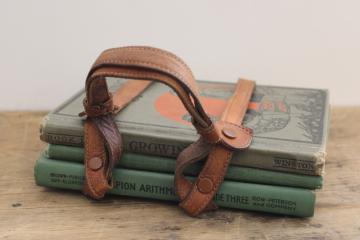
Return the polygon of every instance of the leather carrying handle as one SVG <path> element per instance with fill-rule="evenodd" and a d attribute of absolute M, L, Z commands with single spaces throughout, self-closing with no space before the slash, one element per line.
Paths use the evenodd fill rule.
<path fill-rule="evenodd" d="M 84 127 L 84 136 L 85 157 L 84 161 L 85 167 L 85 180 L 83 190 L 84 194 L 89 196 L 94 199 L 101 199 L 111 187 L 111 178 L 112 170 L 116 163 L 122 155 L 122 139 L 115 123 L 114 122 L 112 114 L 108 114 L 103 116 L 89 118 L 85 120 Z M 114 92 L 112 101 L 114 106 L 113 114 L 117 113 L 128 105 L 133 100 L 141 94 L 152 82 L 141 80 L 136 81 L 128 81 L 124 83 Z M 79 115 L 83 115 L 86 113 L 82 113 Z"/>
<path fill-rule="evenodd" d="M 96 61 L 89 72 L 86 82 L 86 98 L 84 102 L 85 112 L 90 117 L 100 116 L 113 111 L 112 99 L 105 82 L 105 77 L 114 77 L 132 79 L 141 79 L 161 82 L 171 87 L 178 95 L 185 107 L 192 117 L 196 128 L 205 129 L 211 126 L 212 122 L 204 110 L 200 101 L 197 86 L 195 80 L 191 71 L 185 63 L 181 59 L 169 52 L 155 48 L 149 47 L 143 47 L 126 47 L 110 49 L 103 52 Z"/>
<path fill-rule="evenodd" d="M 215 209 L 216 205 L 212 201 L 222 182 L 227 170 L 229 163 L 234 151 L 234 146 L 237 149 L 245 149 L 250 145 L 252 138 L 252 131 L 246 128 L 241 125 L 247 109 L 255 84 L 253 81 L 240 79 L 233 95 L 228 101 L 220 121 L 215 124 L 220 133 L 223 137 L 221 141 L 216 144 L 210 145 L 202 138 L 189 146 L 181 152 L 177 159 L 175 174 L 175 186 L 177 194 L 180 199 L 180 205 L 190 216 L 195 216 L 205 210 Z M 207 157 L 204 166 L 198 176 L 199 177 L 193 183 L 184 177 L 183 173 L 187 166 L 203 159 Z"/>
<path fill-rule="evenodd" d="M 216 141 L 220 138 L 209 117 L 205 112 L 199 99 L 198 89 L 195 80 L 191 71 L 188 67 L 181 59 L 169 52 L 151 47 L 135 46 L 110 49 L 103 52 L 94 63 L 87 77 L 85 89 L 87 94 L 84 103 L 85 113 L 80 114 L 88 117 L 85 122 L 85 183 L 83 193 L 95 199 L 101 199 L 105 194 L 107 190 L 111 188 L 111 172 L 116 163 L 120 158 L 122 154 L 122 138 L 112 116 L 127 104 L 115 103 L 111 93 L 109 92 L 105 78 L 110 77 L 126 78 L 139 81 L 148 80 L 161 82 L 171 87 L 177 94 L 192 117 L 192 121 L 198 132 L 203 134 L 204 138 L 212 142 Z M 120 93 L 129 93 L 128 97 L 121 95 L 121 99 L 127 103 L 135 97 L 137 90 L 143 89 L 144 83 L 137 85 L 130 82 L 124 87 L 120 88 Z M 115 102 L 120 99 L 115 98 Z"/>
<path fill-rule="evenodd" d="M 110 49 L 103 52 L 94 63 L 87 77 L 85 91 L 86 89 L 86 99 L 84 99 L 84 106 L 87 117 L 94 118 L 115 112 L 112 96 L 109 92 L 105 79 L 107 77 L 111 77 L 126 78 L 136 80 L 148 80 L 161 82 L 171 87 L 177 94 L 184 106 L 192 117 L 192 123 L 202 137 L 210 144 L 220 143 L 227 147 L 234 149 L 242 149 L 243 147 L 235 142 L 223 137 L 204 110 L 200 101 L 197 84 L 191 71 L 187 65 L 177 56 L 169 52 L 152 47 L 134 46 L 125 47 Z"/>
<path fill-rule="evenodd" d="M 190 69 L 181 59 L 169 52 L 151 47 L 135 46 L 110 49 L 103 52 L 93 65 L 87 77 L 86 84 L 86 98 L 84 102 L 85 113 L 88 117 L 85 123 L 85 155 L 86 177 L 84 193 L 96 199 L 102 198 L 111 185 L 110 181 L 112 169 L 122 153 L 122 139 L 113 118 L 114 113 L 119 112 L 119 105 L 123 107 L 127 104 L 114 105 L 113 97 L 109 92 L 105 79 L 107 77 L 114 77 L 138 80 L 147 80 L 161 82 L 169 86 L 175 91 L 192 118 L 192 122 L 201 137 L 198 141 L 191 145 L 180 154 L 177 160 L 175 179 L 177 192 L 181 201 L 180 206 L 190 215 L 194 216 L 206 209 L 211 209 L 215 207 L 211 200 L 222 182 L 233 151 L 247 148 L 251 142 L 252 132 L 240 125 L 255 84 L 251 81 L 240 81 L 236 94 L 229 102 L 221 121 L 214 124 L 204 110 L 200 101 L 197 85 Z M 189 182 L 183 175 L 183 169 L 188 165 L 201 159 L 208 156 L 206 163 L 196 182 Z M 133 99 L 135 94 L 130 94 L 125 99 L 129 100 Z M 131 88 L 124 88 L 123 92 L 131 91 Z M 95 151 L 91 150 L 94 144 L 102 147 L 94 147 Z M 236 104 L 241 104 L 241 109 L 237 109 Z M 104 144 L 106 146 L 107 152 L 105 152 Z"/>

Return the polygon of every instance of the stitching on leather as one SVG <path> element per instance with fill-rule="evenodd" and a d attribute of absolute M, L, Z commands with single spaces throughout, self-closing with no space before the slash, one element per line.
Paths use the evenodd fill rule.
<path fill-rule="evenodd" d="M 211 192 L 206 194 L 205 196 L 205 200 L 195 212 L 194 214 L 196 215 L 200 213 L 212 200 L 219 188 L 219 186 L 222 181 L 220 181 L 224 178 L 217 177 L 212 190 Z M 224 176 L 230 161 L 230 157 L 232 156 L 232 152 L 228 151 L 227 150 L 227 155 L 226 160 L 223 165 L 223 167 L 219 176 Z"/>
<path fill-rule="evenodd" d="M 88 163 L 87 165 L 88 161 L 86 160 L 88 160 L 90 156 L 89 155 L 89 138 L 88 131 L 85 131 L 85 135 L 87 140 L 86 139 L 86 143 L 87 147 L 85 148 L 87 156 L 85 163 L 85 167 L 86 171 L 85 170 L 86 176 L 86 178 L 89 178 L 85 180 L 88 182 L 86 184 L 89 190 L 92 192 L 93 196 L 96 196 L 97 198 L 103 195 L 103 194 L 99 192 L 93 187 L 92 183 L 94 179 L 92 175 L 93 175 L 92 173 L 88 174 Z M 104 152 L 103 152 L 101 157 L 103 161 L 104 157 Z M 91 123 L 85 123 L 88 124 L 93 124 Z"/>
<path fill-rule="evenodd" d="M 151 67 L 157 67 L 165 72 L 168 71 L 172 74 L 177 78 L 190 89 L 190 93 L 196 97 L 197 99 L 198 97 L 198 96 L 194 94 L 194 92 L 192 88 L 186 80 L 184 80 L 182 76 L 175 72 L 170 69 L 167 68 L 160 65 L 154 64 L 150 62 L 134 61 L 130 60 L 126 60 L 118 61 L 109 60 L 107 61 L 103 61 L 103 63 L 111 63 L 124 64 L 128 63 L 133 64 L 143 64 L 148 65 Z M 98 76 L 94 75 L 90 77 L 90 79 L 95 78 L 100 76 Z M 113 72 L 113 74 L 116 74 L 116 72 Z M 202 118 L 206 123 L 208 121 L 206 121 Z M 200 112 L 199 115 L 201 116 Z M 106 73 L 107 72 L 103 73 L 106 74 Z M 111 73 L 110 71 L 109 73 Z"/>
<path fill-rule="evenodd" d="M 87 173 L 86 175 L 88 179 L 87 180 L 87 184 L 88 188 L 92 193 L 94 196 L 98 197 L 100 195 L 98 191 L 94 188 L 92 184 L 93 180 L 92 174 L 90 172 L 89 174 L 88 167 L 88 160 L 87 162 L 86 160 L 86 173 Z M 88 156 L 87 160 L 90 159 L 89 158 L 89 154 L 88 150 L 89 146 L 87 148 Z M 88 138 L 88 133 L 87 136 Z"/>
<path fill-rule="evenodd" d="M 156 48 L 152 47 L 142 46 L 126 46 L 128 47 L 124 47 L 109 49 L 104 51 L 104 53 L 119 51 L 123 50 L 121 49 L 138 50 L 144 52 L 144 50 L 148 50 L 159 53 L 166 56 L 171 57 L 178 61 L 191 72 L 191 71 L 185 62 L 180 58 L 174 54 L 170 52 Z"/>
<path fill-rule="evenodd" d="M 194 195 L 196 195 L 198 191 L 197 184 L 196 184 L 201 175 L 201 172 L 194 182 L 192 182 L 192 186 L 188 192 L 186 197 L 185 202 L 182 203 L 182 205 L 185 209 L 191 203 L 193 198 L 194 198 Z M 206 161 L 210 161 L 213 157 L 213 155 L 209 155 L 209 159 Z M 204 167 L 203 169 L 203 170 L 205 171 Z M 206 197 L 207 198 L 207 194 L 206 195 L 205 193 Z"/>
<path fill-rule="evenodd" d="M 187 179 L 185 177 L 183 173 L 187 166 L 196 162 L 202 159 L 202 155 L 191 158 L 188 162 L 185 158 L 181 158 L 182 161 L 179 161 L 179 160 L 181 156 L 180 154 L 177 159 L 175 171 L 175 187 L 177 192 L 182 194 L 178 194 L 179 198 L 183 195 L 185 196 L 184 198 L 180 198 L 180 201 L 183 201 L 186 197 L 187 196 L 189 191 L 188 191 L 183 187 L 181 187 L 180 181 L 186 182 L 190 184 L 191 187 L 193 183 Z M 195 148 L 194 146 L 197 145 L 199 140 L 195 141 L 197 142 L 194 142 L 187 147 L 181 154 L 185 154 L 184 153 L 185 150 L 187 154 L 191 155 L 195 154 L 193 152 Z"/>
<path fill-rule="evenodd" d="M 120 74 L 117 72 L 111 72 L 107 71 L 107 72 L 102 71 L 98 74 L 111 75 L 117 76 Z M 139 76 L 141 75 L 137 73 L 132 73 L 132 75 Z M 98 75 L 94 75 L 94 78 L 98 77 Z M 195 107 L 191 104 L 194 108 L 195 110 Z M 186 82 L 185 85 L 187 85 Z"/>
<path fill-rule="evenodd" d="M 197 159 L 193 159 L 195 160 L 191 161 L 181 164 L 180 167 L 177 167 L 178 171 L 180 171 L 180 173 L 178 177 L 179 179 L 179 181 L 187 182 L 190 183 L 190 186 L 193 186 L 194 183 L 187 179 L 186 179 L 184 174 L 183 174 L 186 167 L 193 163 L 197 162 Z M 179 200 L 182 201 L 183 201 L 189 193 L 189 191 L 186 191 L 186 189 L 182 187 L 178 188 L 177 185 L 181 183 L 177 182 L 175 183 L 175 187 L 177 190 L 177 192 L 181 192 L 181 195 L 179 197 L 183 195 L 186 196 L 183 198 Z M 191 192 L 191 187 L 190 190 Z"/>
<path fill-rule="evenodd" d="M 196 215 L 198 214 L 209 204 L 219 188 L 219 186 L 223 178 L 217 177 L 213 187 L 212 191 L 206 194 L 202 194 L 206 196 L 205 197 L 202 204 L 197 209 L 194 213 L 190 214 Z M 196 185 L 196 182 L 194 182 L 191 189 L 189 191 L 185 200 L 182 204 L 183 207 L 186 208 L 188 207 L 195 195 L 199 192 Z M 221 171 L 219 176 L 224 176 L 225 173 L 230 161 L 230 159 L 232 155 L 232 151 L 226 150 L 227 152 L 226 160 L 223 164 L 223 167 Z M 208 161 L 212 161 L 215 155 L 211 154 L 210 153 Z M 208 166 L 205 170 L 205 167 L 202 171 L 206 172 L 208 168 Z M 202 178 L 201 173 L 197 179 L 201 176 Z M 204 175 L 207 176 L 209 175 Z"/>
<path fill-rule="evenodd" d="M 148 50 L 156 52 L 166 56 L 171 57 L 180 62 L 191 74 L 193 77 L 193 74 L 191 70 L 187 64 L 180 58 L 174 54 L 170 52 L 162 50 L 157 48 L 144 46 L 127 46 L 129 47 L 124 47 L 109 49 L 104 51 L 103 53 L 106 53 L 120 51 L 123 49 L 138 50 L 144 52 L 144 50 Z"/>
<path fill-rule="evenodd" d="M 249 135 L 250 133 L 248 129 L 250 128 L 244 127 L 246 126 L 236 124 L 231 122 L 223 121 L 221 121 L 227 124 L 229 124 L 235 126 L 244 130 L 246 130 L 246 131 Z"/>
<path fill-rule="evenodd" d="M 248 136 L 252 136 L 252 130 L 248 128 L 241 125 L 239 125 L 229 122 L 223 121 L 226 123 L 231 125 L 236 126 L 236 127 L 241 129 L 243 133 L 247 134 Z M 244 148 L 244 146 L 248 146 L 251 142 L 252 138 L 249 138 L 244 144 L 241 148 Z M 223 139 L 221 142 L 228 146 L 232 147 L 231 145 L 226 143 Z"/>
<path fill-rule="evenodd" d="M 161 65 L 155 64 L 150 62 L 140 61 L 134 61 L 129 59 L 127 60 L 119 60 L 121 61 L 115 60 L 104 60 L 100 62 L 104 63 L 108 63 L 127 64 L 142 64 L 150 66 L 148 67 L 153 67 L 158 68 L 163 71 L 167 72 L 174 75 L 174 77 L 179 79 L 189 89 L 190 89 L 190 95 L 194 95 L 197 99 L 199 97 L 195 94 L 194 93 L 193 89 L 186 80 L 182 76 L 168 68 Z M 208 122 L 207 121 L 203 119 L 206 119 L 206 115 L 205 118 L 202 117 L 200 118 L 204 120 L 204 122 Z M 198 113 L 200 117 L 203 114 Z M 90 79 L 94 78 L 91 75 Z"/>
<path fill-rule="evenodd" d="M 119 73 L 115 72 L 104 72 L 104 71 L 97 74 L 106 75 L 119 76 Z M 196 112 L 200 119 L 202 119 L 206 124 L 206 122 L 202 116 L 197 112 L 195 107 L 191 104 L 188 106 L 192 106 L 192 107 L 194 111 L 195 112 Z M 132 73 L 132 76 L 141 76 L 137 73 Z M 99 77 L 98 75 L 94 75 L 94 78 Z"/>
<path fill-rule="evenodd" d="M 181 65 L 185 67 L 191 72 L 190 68 L 187 65 L 184 61 L 174 54 L 170 52 L 151 47 L 147 47 L 143 46 L 144 47 L 136 46 L 127 46 L 129 47 L 125 47 L 110 49 L 103 52 L 105 53 L 114 52 L 124 50 L 132 50 L 144 52 L 146 50 L 147 52 L 147 50 L 159 53 L 162 55 L 164 55 L 173 58 L 173 60 L 178 60 Z"/>
<path fill-rule="evenodd" d="M 142 64 L 147 65 L 151 67 L 155 67 L 158 68 L 163 71 L 168 72 L 172 74 L 177 78 L 180 80 L 193 92 L 192 89 L 189 84 L 182 76 L 168 68 L 161 65 L 155 64 L 150 62 L 140 61 L 136 61 L 129 59 L 125 60 L 104 60 L 100 61 L 100 64 L 104 63 L 129 64 Z"/>
<path fill-rule="evenodd" d="M 90 190 L 93 195 L 98 195 L 98 194 L 94 189 L 92 186 L 92 184 L 89 184 L 89 180 L 91 179 L 91 176 L 88 176 L 88 168 L 89 150 L 89 138 L 88 132 L 89 126 L 87 126 L 87 130 L 85 132 L 85 151 L 86 149 L 85 168 L 86 184 L 88 189 Z M 90 123 L 86 123 L 84 124 L 88 124 Z"/>

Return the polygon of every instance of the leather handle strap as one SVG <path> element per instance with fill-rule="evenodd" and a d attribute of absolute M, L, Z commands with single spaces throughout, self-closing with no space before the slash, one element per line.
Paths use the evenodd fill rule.
<path fill-rule="evenodd" d="M 104 82 L 105 77 L 117 77 L 131 79 L 141 79 L 161 82 L 173 88 L 196 123 L 197 127 L 206 129 L 211 126 L 212 122 L 203 109 L 198 96 L 198 89 L 192 73 L 185 63 L 181 59 L 169 52 L 155 48 L 149 47 L 143 47 L 125 47 L 106 50 L 101 54 L 92 67 L 88 75 L 86 83 L 86 91 L 85 110 L 88 116 L 100 116 L 112 111 L 114 106 L 111 103 L 111 97 Z"/>
<path fill-rule="evenodd" d="M 105 193 L 111 186 L 111 170 L 122 154 L 122 141 L 121 136 L 113 119 L 113 115 L 119 111 L 139 93 L 146 87 L 142 81 L 137 85 L 131 81 L 124 86 L 120 88 L 113 98 L 109 91 L 105 79 L 107 77 L 116 77 L 132 79 L 138 81 L 148 80 L 161 82 L 173 88 L 192 117 L 194 123 L 198 130 L 204 133 L 205 138 L 211 142 L 218 139 L 217 133 L 214 128 L 210 119 L 203 109 L 198 96 L 198 89 L 192 73 L 185 63 L 179 58 L 171 53 L 156 48 L 139 46 L 141 47 L 127 47 L 110 49 L 103 52 L 97 59 L 89 72 L 86 82 L 86 97 L 84 100 L 85 113 L 88 117 L 85 123 L 85 148 L 86 152 L 85 157 L 85 180 L 84 193 L 92 198 L 99 199 L 103 197 Z M 117 103 L 115 102 L 122 99 L 123 103 Z M 103 147 L 94 147 L 95 144 Z"/>
<path fill-rule="evenodd" d="M 252 92 L 254 83 L 249 81 L 244 85 L 251 86 L 246 88 L 240 87 L 237 94 L 231 99 L 221 121 L 214 125 L 204 110 L 200 101 L 198 90 L 193 74 L 184 62 L 172 53 L 155 48 L 139 46 L 141 47 L 125 47 L 106 50 L 102 53 L 91 68 L 86 81 L 86 99 L 84 99 L 84 106 L 87 117 L 85 124 L 85 164 L 86 168 L 84 193 L 95 199 L 102 198 L 107 190 L 111 187 L 111 170 L 122 153 L 122 139 L 113 118 L 115 113 L 127 104 L 115 104 L 116 99 L 109 92 L 105 79 L 107 77 L 117 77 L 138 80 L 147 80 L 161 82 L 169 86 L 175 91 L 192 118 L 192 123 L 201 136 L 200 140 L 193 144 L 180 155 L 177 162 L 176 177 L 176 188 L 181 200 L 180 206 L 191 215 L 196 215 L 206 209 L 215 208 L 212 199 L 223 179 L 230 159 L 234 150 L 247 148 L 251 141 L 251 131 L 240 125 Z M 208 156 L 204 167 L 195 183 L 189 182 L 183 175 L 183 169 L 189 164 L 199 160 Z M 136 91 L 130 91 L 131 87 L 125 87 L 118 92 L 125 95 L 117 100 L 124 98 L 128 102 L 136 96 Z M 139 91 L 147 87 L 137 86 Z M 236 107 L 241 107 L 241 111 Z M 243 85 L 244 81 L 239 84 Z"/>
<path fill-rule="evenodd" d="M 111 174 L 113 168 L 119 160 L 122 154 L 122 139 L 110 113 L 101 117 L 95 117 L 86 119 L 84 125 L 84 138 L 85 156 L 84 160 L 85 170 L 85 181 L 83 189 L 84 194 L 94 199 L 101 199 L 112 186 L 111 179 Z M 144 91 L 152 82 L 138 80 L 140 81 L 128 81 L 122 84 L 113 95 L 114 110 L 114 114 L 118 112 L 125 107 L 136 97 Z M 108 152 L 105 146 L 109 148 Z"/>
<path fill-rule="evenodd" d="M 175 173 L 175 181 L 176 191 L 180 199 L 180 206 L 190 215 L 195 216 L 207 209 L 213 209 L 217 207 L 212 201 L 222 182 L 227 170 L 234 149 L 224 141 L 223 144 L 208 145 L 201 137 L 198 141 L 188 147 L 178 156 Z M 252 138 L 252 132 L 251 130 L 241 126 L 244 117 L 255 85 L 253 81 L 243 80 L 239 80 L 235 92 L 228 102 L 227 106 L 222 115 L 221 121 L 216 123 L 217 129 L 221 131 L 223 138 L 231 142 L 232 146 L 236 145 L 238 149 L 244 149 L 249 146 Z M 187 166 L 208 156 L 204 166 L 195 182 L 193 183 L 185 178 L 183 172 Z"/>
<path fill-rule="evenodd" d="M 107 87 L 105 77 L 117 77 L 137 80 L 141 79 L 161 82 L 173 88 L 192 117 L 192 123 L 200 135 L 209 143 L 216 143 L 220 142 L 228 147 L 236 149 L 243 146 L 237 146 L 237 141 L 232 141 L 223 137 L 204 110 L 200 101 L 196 83 L 192 73 L 185 63 L 172 53 L 152 47 L 123 47 L 104 51 L 95 62 L 88 75 L 86 82 L 86 98 L 84 101 L 85 112 L 89 118 L 98 117 L 114 112 L 114 106 L 112 97 Z"/>

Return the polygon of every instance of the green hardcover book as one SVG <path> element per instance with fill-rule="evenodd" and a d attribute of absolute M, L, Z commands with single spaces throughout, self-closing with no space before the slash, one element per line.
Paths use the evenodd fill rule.
<path fill-rule="evenodd" d="M 228 169 L 225 179 L 236 181 L 274 185 L 297 187 L 311 189 L 318 189 L 322 187 L 322 182 L 323 178 L 319 176 L 302 175 L 298 174 L 273 171 L 232 165 Z M 123 168 L 169 173 L 174 173 L 176 160 L 163 157 L 131 153 L 125 153 L 118 165 Z M 82 163 L 84 158 L 84 148 L 76 147 L 61 145 L 55 145 L 49 144 L 46 153 L 48 158 Z M 195 176 L 201 171 L 201 163 L 191 165 L 185 171 L 186 175 Z"/>
<path fill-rule="evenodd" d="M 230 164 L 235 165 L 311 175 L 322 175 L 324 166 L 329 113 L 328 94 L 327 90 L 264 86 L 258 85 L 255 90 L 244 121 L 246 126 L 254 129 L 254 139 L 248 151 L 235 152 Z M 142 94 L 125 109 L 116 116 L 116 123 L 123 135 L 125 151 L 150 155 L 155 155 L 174 158 L 183 149 L 199 137 L 190 123 L 190 117 L 173 91 L 165 85 L 158 83 L 154 83 Z M 81 91 L 45 117 L 41 129 L 41 139 L 52 144 L 83 146 L 83 119 L 77 115 L 83 110 L 82 102 L 85 92 Z M 226 104 L 227 99 L 232 95 L 235 85 L 231 83 L 220 83 L 199 81 L 201 99 L 208 114 L 215 120 L 219 118 Z M 112 91 L 118 88 L 125 80 L 120 79 L 108 79 L 108 85 Z"/>
<path fill-rule="evenodd" d="M 315 195 L 312 191 L 304 189 L 247 183 L 228 181 L 224 181 L 219 191 L 214 199 L 217 204 L 222 207 L 242 209 L 303 217 L 313 217 L 315 201 Z M 169 174 L 116 168 L 113 170 L 114 187 L 109 193 L 120 195 L 172 201 L 178 200 L 173 187 L 173 175 Z M 66 161 L 53 160 L 42 156 L 37 162 L 35 166 L 35 177 L 36 183 L 41 186 L 77 190 L 82 189 L 84 177 L 84 169 L 83 164 Z"/>

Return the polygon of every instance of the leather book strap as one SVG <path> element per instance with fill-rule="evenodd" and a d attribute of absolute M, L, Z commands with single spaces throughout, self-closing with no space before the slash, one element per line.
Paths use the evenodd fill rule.
<path fill-rule="evenodd" d="M 118 112 L 137 95 L 136 90 L 140 92 L 147 87 L 141 85 L 136 87 L 132 84 L 124 85 L 113 97 L 109 92 L 105 79 L 107 77 L 114 77 L 125 78 L 139 81 L 146 80 L 161 82 L 169 86 L 175 91 L 192 118 L 192 123 L 201 137 L 198 141 L 192 144 L 178 156 L 176 172 L 176 188 L 181 200 L 181 206 L 191 215 L 196 215 L 205 209 L 216 207 L 211 201 L 224 177 L 228 163 L 233 151 L 247 148 L 251 140 L 251 131 L 240 125 L 252 92 L 254 83 L 249 81 L 242 81 L 229 102 L 221 121 L 214 124 L 204 110 L 201 103 L 196 82 L 190 69 L 181 59 L 169 52 L 151 47 L 136 46 L 111 49 L 104 51 L 95 62 L 87 77 L 85 89 L 87 94 L 84 103 L 85 113 L 87 117 L 85 124 L 85 180 L 84 193 L 95 199 L 100 199 L 111 186 L 111 171 L 115 164 L 120 159 L 122 152 L 122 139 L 114 120 L 114 114 Z M 193 162 L 200 160 L 208 156 L 206 163 L 195 184 L 186 180 L 183 175 L 183 168 Z"/>
<path fill-rule="evenodd" d="M 142 79 L 162 82 L 173 88 L 196 123 L 199 128 L 207 129 L 212 123 L 210 119 L 205 112 L 199 99 L 197 86 L 192 73 L 185 63 L 176 56 L 169 52 L 155 48 L 149 47 L 124 47 L 120 48 L 110 49 L 103 52 L 96 61 L 89 73 L 86 82 L 86 99 L 84 103 L 85 110 L 88 116 L 92 117 L 104 115 L 113 111 L 113 107 L 112 100 L 107 88 L 105 81 L 105 77 L 117 77 L 137 80 Z"/>
<path fill-rule="evenodd" d="M 83 189 L 83 193 L 91 198 L 98 199 L 102 198 L 111 187 L 111 174 L 113 168 L 119 160 L 122 153 L 122 141 L 121 136 L 118 132 L 115 124 L 110 115 L 108 115 L 101 117 L 89 118 L 85 120 L 84 127 L 84 140 L 85 156 L 84 160 L 85 170 L 85 181 Z M 141 80 L 137 81 L 127 81 L 121 85 L 113 95 L 114 113 L 117 113 L 124 108 L 134 99 L 146 89 L 152 82 Z M 115 138 L 116 142 L 112 144 L 107 144 L 109 148 L 117 144 L 121 147 L 117 150 L 108 151 L 110 155 L 116 153 L 115 156 L 107 156 L 107 152 L 105 146 L 108 141 L 114 140 Z M 109 134 L 113 136 L 105 140 L 105 136 L 109 137 Z"/>
<path fill-rule="evenodd" d="M 188 147 L 178 156 L 175 174 L 175 181 L 176 191 L 180 199 L 180 206 L 190 215 L 194 216 L 206 209 L 213 209 L 217 206 L 211 201 L 218 190 L 223 180 L 234 150 L 221 144 L 208 145 L 201 137 L 198 141 Z M 221 121 L 216 124 L 221 131 L 222 135 L 232 141 L 235 141 L 239 148 L 245 149 L 249 146 L 252 138 L 252 131 L 241 126 L 244 117 L 255 85 L 253 81 L 243 80 L 239 80 L 235 91 L 232 97 L 228 100 L 227 106 L 222 115 Z M 198 177 L 194 183 L 186 179 L 183 173 L 184 169 L 189 165 L 197 161 L 204 159 L 207 155 L 207 159 Z"/>
<path fill-rule="evenodd" d="M 86 151 L 85 158 L 85 180 L 84 193 L 92 198 L 99 199 L 103 197 L 106 191 L 111 187 L 109 183 L 111 180 L 111 170 L 122 154 L 122 141 L 121 136 L 113 119 L 113 115 L 127 105 L 115 104 L 119 100 L 126 103 L 136 96 L 136 90 L 142 90 L 142 84 L 130 82 L 121 88 L 114 97 L 109 92 L 105 79 L 107 77 L 119 77 L 131 79 L 139 81 L 146 80 L 150 80 L 162 82 L 173 88 L 193 118 L 199 129 L 212 129 L 212 122 L 203 109 L 199 99 L 197 86 L 191 71 L 181 59 L 169 52 L 154 48 L 153 47 L 127 47 L 111 49 L 104 51 L 98 58 L 93 65 L 88 75 L 86 82 L 86 97 L 84 100 L 85 113 L 80 115 L 87 115 L 87 119 L 85 122 L 85 147 Z M 93 147 L 93 142 L 106 147 Z M 91 127 L 92 123 L 96 128 Z M 213 131 L 213 136 L 217 132 Z"/>

